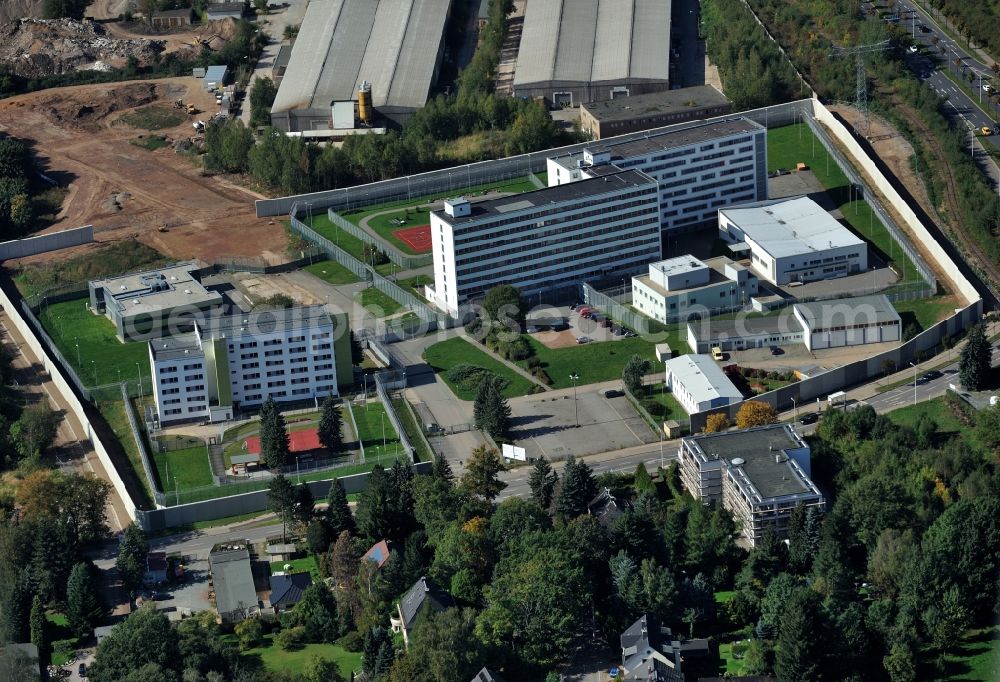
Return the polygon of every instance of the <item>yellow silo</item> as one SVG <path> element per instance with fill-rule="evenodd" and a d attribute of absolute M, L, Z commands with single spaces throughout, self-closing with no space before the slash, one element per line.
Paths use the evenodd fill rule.
<path fill-rule="evenodd" d="M 371 84 L 365 80 L 360 85 L 358 89 L 358 117 L 364 125 L 371 125 L 373 117 L 372 101 L 371 97 Z"/>

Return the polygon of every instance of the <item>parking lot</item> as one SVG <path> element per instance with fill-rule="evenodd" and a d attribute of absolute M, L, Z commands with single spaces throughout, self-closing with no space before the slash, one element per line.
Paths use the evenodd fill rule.
<path fill-rule="evenodd" d="M 573 388 L 511 399 L 511 436 L 517 445 L 526 449 L 527 458 L 543 456 L 551 460 L 563 459 L 570 454 L 578 456 L 614 450 L 657 442 L 657 436 L 635 410 L 620 390 L 620 381 L 578 387 L 575 400 Z M 613 397 L 604 397 L 603 392 L 610 387 L 614 392 Z"/>
<path fill-rule="evenodd" d="M 615 334 L 613 328 L 605 327 L 603 321 L 605 316 L 594 308 L 594 312 L 599 314 L 601 321 L 581 316 L 579 310 L 589 306 L 580 306 L 576 311 L 569 306 L 538 306 L 529 313 L 527 322 L 529 335 L 547 347 L 552 349 L 561 348 L 583 343 L 608 341 L 621 337 L 625 334 Z"/>
<path fill-rule="evenodd" d="M 772 355 L 768 347 L 736 351 L 728 351 L 724 353 L 724 359 L 720 364 L 724 365 L 736 363 L 741 366 L 778 371 L 785 371 L 813 366 L 830 369 L 864 359 L 898 346 L 898 342 L 879 343 L 840 347 L 810 351 L 802 344 L 782 346 L 780 355 Z"/>
<path fill-rule="evenodd" d="M 209 597 L 210 588 L 209 583 L 209 568 L 207 558 L 198 558 L 190 555 L 184 562 L 185 575 L 182 582 L 161 586 L 155 592 L 158 610 L 168 613 L 177 612 L 186 617 L 196 612 L 213 609 L 214 605 Z"/>

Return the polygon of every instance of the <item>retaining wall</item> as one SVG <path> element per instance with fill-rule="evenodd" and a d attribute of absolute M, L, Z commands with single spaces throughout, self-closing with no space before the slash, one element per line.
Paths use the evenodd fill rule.
<path fill-rule="evenodd" d="M 93 225 L 89 225 L 58 232 L 40 235 L 23 239 L 13 240 L 0 243 L 0 260 L 19 258 L 85 244 L 93 242 Z"/>
<path fill-rule="evenodd" d="M 204 521 L 257 512 L 265 512 L 270 508 L 266 489 L 258 491 L 160 509 L 138 512 L 138 521 L 147 532 Z M 348 494 L 361 492 L 366 488 L 369 474 L 364 473 L 338 478 Z M 309 482 L 308 485 L 315 499 L 324 499 L 329 491 L 330 481 L 336 475 L 333 469 L 330 479 Z M 432 463 L 413 464 L 414 471 L 419 474 L 431 473 Z"/>

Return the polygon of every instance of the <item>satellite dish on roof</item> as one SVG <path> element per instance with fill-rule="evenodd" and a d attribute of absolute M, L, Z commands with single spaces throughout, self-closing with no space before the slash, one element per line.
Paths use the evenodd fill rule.
<path fill-rule="evenodd" d="M 735 458 L 730 462 L 734 466 L 742 466 L 745 462 L 746 461 L 742 458 Z"/>

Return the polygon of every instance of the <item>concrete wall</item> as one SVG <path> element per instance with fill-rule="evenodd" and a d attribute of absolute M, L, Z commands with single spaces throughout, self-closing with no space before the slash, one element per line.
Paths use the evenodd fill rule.
<path fill-rule="evenodd" d="M 95 431 L 82 402 L 74 391 L 63 373 L 59 363 L 53 360 L 47 349 L 38 339 L 34 331 L 21 314 L 19 305 L 13 302 L 4 288 L 0 287 L 0 302 L 10 322 L 22 336 L 27 344 L 42 363 L 42 367 L 48 374 L 56 389 L 85 430 L 85 435 L 90 441 L 115 490 L 129 514 L 134 518 L 137 512 L 136 505 L 99 435 Z M 129 519 L 121 519 L 124 524 Z"/>
<path fill-rule="evenodd" d="M 58 232 L 40 235 L 23 239 L 13 240 L 0 243 L 0 260 L 25 257 L 33 255 L 90 243 L 93 242 L 93 225 L 88 225 Z"/>
<path fill-rule="evenodd" d="M 216 519 L 255 512 L 266 512 L 269 508 L 266 489 L 258 491 L 148 511 L 138 511 L 138 521 L 147 533 L 196 522 Z M 361 492 L 366 488 L 369 474 L 363 473 L 338 478 L 348 494 Z M 330 487 L 330 481 L 336 474 L 336 470 L 331 470 L 329 479 L 307 483 L 315 499 L 320 500 L 325 499 Z M 428 462 L 414 465 L 414 471 L 419 474 L 430 474 L 433 464 Z"/>

